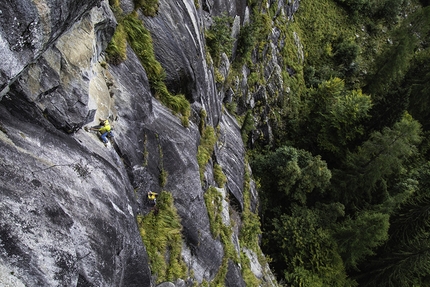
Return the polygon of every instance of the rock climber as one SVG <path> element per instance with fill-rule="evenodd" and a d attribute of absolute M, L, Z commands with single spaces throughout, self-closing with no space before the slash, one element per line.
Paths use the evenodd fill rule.
<path fill-rule="evenodd" d="M 149 191 L 148 194 L 148 198 L 151 203 L 152 201 L 155 206 L 156 204 L 156 198 L 158 195 L 159 194 L 151 191 Z"/>
<path fill-rule="evenodd" d="M 99 125 L 91 127 L 90 130 L 97 131 L 99 134 L 100 132 L 100 138 L 107 147 L 108 140 L 107 137 L 113 137 L 113 135 L 110 124 L 108 120 L 102 119 L 100 117 L 99 122 L 100 122 Z M 88 131 L 88 128 L 85 128 L 86 131 Z"/>
<path fill-rule="evenodd" d="M 100 124 L 101 125 L 101 129 L 100 127 L 99 131 L 101 135 L 101 139 L 106 146 L 108 142 L 107 136 L 110 135 L 111 131 L 111 127 L 109 122 L 106 118 L 106 120 L 102 120 Z"/>

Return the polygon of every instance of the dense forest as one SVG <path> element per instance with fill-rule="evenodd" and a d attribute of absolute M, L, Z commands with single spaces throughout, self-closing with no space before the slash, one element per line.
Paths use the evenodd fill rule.
<path fill-rule="evenodd" d="M 288 69 L 283 80 L 291 87 L 291 91 L 271 106 L 276 116 L 271 121 L 273 140 L 252 140 L 252 134 L 256 128 L 251 119 L 258 113 L 258 106 L 237 115 L 242 116 L 244 140 L 248 143 L 248 154 L 254 177 L 258 182 L 261 201 L 260 212 L 263 250 L 271 260 L 270 264 L 280 283 L 289 286 L 430 286 L 430 194 L 427 189 L 430 181 L 430 1 L 396 0 L 303 0 L 294 18 L 286 22 L 281 20 L 265 1 L 247 1 L 252 10 L 251 23 L 242 30 L 239 36 L 237 54 L 232 56 L 234 65 L 256 65 L 255 60 L 272 24 L 277 26 L 288 41 L 293 31 L 299 35 L 304 51 L 303 62 L 285 45 L 284 60 Z M 230 44 L 228 37 L 222 38 L 222 44 L 212 42 L 229 21 L 228 17 L 220 17 L 206 36 L 209 48 L 216 66 L 219 53 Z"/>

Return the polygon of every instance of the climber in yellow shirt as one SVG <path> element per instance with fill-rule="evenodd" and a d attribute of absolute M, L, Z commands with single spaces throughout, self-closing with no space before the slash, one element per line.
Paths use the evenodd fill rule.
<path fill-rule="evenodd" d="M 87 127 L 83 128 L 87 131 L 91 131 L 90 130 L 98 132 L 101 140 L 102 140 L 106 147 L 108 142 L 107 136 L 108 137 L 113 137 L 113 135 L 111 127 L 109 122 L 106 118 L 106 120 L 100 118 L 99 120 L 100 124 L 96 126 L 94 126 L 88 129 Z"/>
<path fill-rule="evenodd" d="M 105 145 L 109 142 L 108 141 L 107 137 L 111 131 L 111 127 L 109 121 L 107 120 L 105 120 L 101 122 L 101 126 L 102 126 L 99 130 L 99 131 L 101 135 L 101 139 Z"/>
<path fill-rule="evenodd" d="M 156 198 L 158 195 L 159 194 L 151 191 L 149 191 L 148 194 L 148 198 L 151 203 L 151 200 L 154 204 L 155 206 L 156 204 Z"/>

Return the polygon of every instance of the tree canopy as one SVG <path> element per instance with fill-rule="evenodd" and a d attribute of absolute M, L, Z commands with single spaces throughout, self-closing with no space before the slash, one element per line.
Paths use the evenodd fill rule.
<path fill-rule="evenodd" d="M 367 33 L 364 40 L 349 37 L 345 30 L 326 27 L 333 35 L 319 38 L 315 36 L 315 42 L 326 44 L 326 50 L 309 50 L 303 69 L 304 88 L 294 104 L 297 111 L 293 117 L 284 116 L 273 132 L 277 141 L 257 147 L 252 152 L 251 167 L 259 185 L 261 204 L 262 237 L 263 251 L 273 259 L 271 265 L 278 277 L 291 286 L 430 286 L 430 194 L 426 191 L 430 181 L 429 135 L 430 77 L 430 9 L 427 3 L 414 1 L 332 0 L 337 3 L 335 10 L 340 9 Z M 315 29 L 317 19 L 308 20 L 315 24 L 306 23 L 303 27 Z M 316 31 L 314 35 L 327 35 L 327 31 Z M 326 7 L 334 3 L 328 0 Z M 369 41 L 376 46 L 367 46 Z M 304 10 L 312 8 L 305 5 Z"/>

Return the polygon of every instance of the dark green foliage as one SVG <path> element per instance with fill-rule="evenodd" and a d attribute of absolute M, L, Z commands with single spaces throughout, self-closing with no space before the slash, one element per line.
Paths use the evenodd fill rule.
<path fill-rule="evenodd" d="M 360 13 L 370 16 L 385 18 L 391 21 L 396 20 L 397 16 L 400 12 L 403 4 L 406 1 L 402 0 L 343 0 L 338 0 L 336 1 L 346 6 L 353 12 Z"/>
<path fill-rule="evenodd" d="M 347 269 L 355 269 L 359 263 L 368 256 L 374 254 L 374 250 L 388 239 L 389 216 L 387 214 L 365 211 L 360 213 L 359 213 L 355 219 L 348 218 L 344 221 L 334 228 L 334 237 L 338 245 L 338 251 L 340 254 Z"/>
<path fill-rule="evenodd" d="M 400 31 L 392 46 L 389 47 L 384 54 L 377 59 L 377 71 L 371 75 L 371 79 L 368 79 L 369 84 L 366 88 L 365 91 L 375 96 L 375 99 L 381 99 L 389 90 L 390 86 L 394 84 L 398 84 L 404 75 L 409 65 L 410 60 L 413 54 L 413 51 L 416 46 L 416 39 L 412 30 L 408 29 Z"/>
<path fill-rule="evenodd" d="M 363 11 L 368 9 L 371 0 L 338 0 L 337 2 L 344 4 L 352 10 L 359 11 Z"/>
<path fill-rule="evenodd" d="M 358 70 L 358 66 L 356 62 L 357 56 L 359 55 L 360 49 L 358 45 L 354 42 L 346 40 L 344 40 L 340 43 L 334 46 L 334 58 L 335 62 L 339 65 L 339 69 L 343 72 L 350 76 Z"/>
<path fill-rule="evenodd" d="M 224 53 L 230 58 L 232 54 L 233 45 L 235 40 L 231 35 L 231 30 L 232 18 L 228 16 L 224 15 L 222 16 L 213 18 L 214 22 L 210 29 L 206 31 L 205 35 L 207 48 L 214 62 L 214 65 L 217 66 L 220 64 L 220 58 L 222 53 Z"/>
<path fill-rule="evenodd" d="M 389 233 L 390 238 L 383 247 L 380 248 L 377 254 L 359 268 L 363 271 L 356 276 L 362 286 L 391 286 L 427 286 L 430 273 L 430 195 L 428 192 L 428 186 L 430 183 L 430 163 L 427 163 L 421 168 L 417 178 L 419 185 L 418 191 L 414 193 L 395 211 L 390 220 L 391 222 Z"/>
<path fill-rule="evenodd" d="M 344 81 L 338 78 L 333 78 L 319 84 L 317 89 L 310 89 L 305 98 L 306 102 L 301 108 L 302 110 L 295 140 L 298 146 L 313 153 L 322 155 L 332 165 L 336 162 L 345 158 L 348 148 L 353 148 L 357 140 L 364 134 L 365 128 L 364 123 L 369 117 L 368 113 L 372 105 L 370 96 L 364 94 L 359 90 L 347 90 Z"/>
<path fill-rule="evenodd" d="M 406 161 L 417 152 L 417 146 L 420 142 L 420 126 L 418 122 L 412 119 L 409 115 L 405 115 L 402 120 L 394 125 L 393 128 L 384 128 L 382 132 L 374 132 L 368 141 L 364 142 L 354 153 L 349 153 L 341 170 L 335 170 L 333 173 L 333 187 L 339 196 L 339 200 L 347 206 L 358 208 L 366 206 L 366 204 L 380 204 L 387 199 L 385 184 L 394 175 L 399 175 Z"/>
<path fill-rule="evenodd" d="M 270 123 L 277 140 L 260 155 L 255 155 L 251 163 L 255 177 L 259 180 L 262 214 L 262 242 L 264 252 L 273 258 L 272 266 L 276 274 L 290 286 L 354 286 L 354 282 L 347 279 L 349 274 L 363 286 L 428 286 L 430 276 L 429 237 L 429 197 L 424 190 L 428 185 L 426 172 L 418 172 L 420 165 L 428 161 L 430 146 L 429 133 L 421 134 L 421 124 L 429 128 L 430 54 L 430 12 L 403 0 L 339 0 L 340 5 L 333 5 L 333 1 L 317 1 L 301 1 L 300 9 L 295 15 L 296 26 L 292 26 L 300 35 L 305 52 L 303 74 L 306 90 L 288 95 L 298 108 L 296 115 L 282 114 L 282 122 Z M 264 28 L 265 18 L 253 10 L 252 20 Z M 257 56 L 266 48 L 256 32 L 257 45 L 254 51 Z M 317 12 L 323 9 L 325 17 L 319 17 Z M 261 3 L 254 3 L 253 8 L 262 8 Z M 271 15 L 270 21 L 277 22 L 276 16 Z M 268 14 L 277 10 L 270 6 Z M 423 135 L 426 140 L 420 145 Z"/>
<path fill-rule="evenodd" d="M 309 209 L 292 206 L 292 215 L 283 214 L 278 218 L 273 219 L 271 225 L 273 226 L 269 242 L 275 245 L 279 253 L 270 254 L 274 257 L 274 264 L 277 270 L 282 270 L 289 286 L 355 286 L 355 283 L 347 278 L 344 268 L 342 260 L 337 251 L 336 244 L 332 239 L 328 231 L 320 226 L 317 214 Z"/>
<path fill-rule="evenodd" d="M 256 39 L 254 33 L 255 29 L 253 25 L 249 24 L 247 24 L 241 28 L 237 41 L 237 53 L 236 58 L 242 60 L 246 59 L 251 52 L 254 47 L 256 43 Z"/>
<path fill-rule="evenodd" d="M 409 88 L 409 103 L 408 110 L 414 118 L 418 120 L 423 126 L 423 130 L 430 130 L 430 48 L 428 48 L 415 52 L 414 58 L 411 63 L 411 67 L 406 75 L 403 85 L 404 89 Z"/>
<path fill-rule="evenodd" d="M 273 266 L 278 274 L 284 274 L 288 281 L 293 284 L 303 284 L 310 278 L 301 278 L 299 275 L 301 271 L 310 273 L 316 265 L 322 264 L 327 266 L 318 270 L 315 280 L 321 280 L 326 283 L 330 282 L 343 273 L 343 266 L 339 256 L 334 249 L 334 242 L 330 239 L 327 230 L 320 229 L 319 223 L 316 222 L 316 215 L 301 206 L 311 204 L 324 194 L 325 189 L 329 182 L 331 174 L 326 165 L 319 157 L 313 157 L 310 153 L 290 147 L 284 147 L 263 156 L 257 156 L 251 163 L 255 175 L 260 181 L 261 187 L 262 217 L 270 220 L 263 220 L 263 246 L 265 253 L 273 258 Z"/>
<path fill-rule="evenodd" d="M 290 147 L 282 147 L 273 152 L 267 154 L 267 155 L 255 157 L 251 164 L 256 176 L 260 179 L 262 188 L 265 192 L 261 195 L 268 204 L 263 207 L 263 212 L 268 212 L 272 213 L 278 210 L 284 212 L 288 211 L 289 204 L 296 202 L 302 205 L 306 204 L 309 197 L 315 196 L 317 197 L 325 191 L 331 177 L 331 173 L 327 168 L 326 163 L 318 156 L 314 157 L 308 152 Z"/>
<path fill-rule="evenodd" d="M 319 116 L 311 119 L 318 130 L 317 135 L 317 143 L 320 150 L 332 151 L 336 154 L 340 154 L 350 142 L 354 141 L 358 136 L 362 135 L 364 130 L 362 124 L 363 120 L 368 118 L 368 112 L 371 107 L 371 100 L 369 96 L 363 94 L 359 91 L 354 90 L 350 91 L 345 90 L 343 81 L 337 78 L 335 78 L 319 85 L 317 92 L 318 102 L 313 109 Z"/>
<path fill-rule="evenodd" d="M 371 287 L 392 287 L 403 286 L 407 287 L 422 286 L 427 286 L 430 267 L 430 238 L 428 237 L 416 241 L 413 245 L 410 245 L 405 248 L 398 250 L 393 250 L 389 253 L 379 255 L 378 260 L 369 264 L 366 269 L 363 269 L 363 275 L 357 278 L 360 286 Z"/>
<path fill-rule="evenodd" d="M 422 237 L 424 233 L 430 232 L 430 195 L 428 192 L 428 187 L 430 183 L 430 162 L 428 162 L 420 168 L 417 178 L 418 184 L 418 191 L 409 196 L 405 202 L 404 201 L 392 217 L 391 221 L 390 232 L 391 238 L 389 244 L 392 242 L 408 244 L 413 242 L 418 238 Z"/>
<path fill-rule="evenodd" d="M 399 14 L 401 13 L 402 9 L 404 6 L 406 1 L 404 0 L 392 0 L 384 2 L 384 5 L 378 13 L 381 17 L 385 18 L 388 22 L 397 22 L 398 20 Z"/>
<path fill-rule="evenodd" d="M 317 72 L 314 66 L 308 65 L 307 65 L 304 70 L 304 77 L 306 84 L 308 88 L 315 87 L 317 87 L 320 82 L 320 79 L 316 76 L 316 72 Z"/>
<path fill-rule="evenodd" d="M 411 91 L 416 92 L 413 81 L 417 78 L 409 78 L 413 75 L 418 72 L 418 78 L 424 78 L 428 77 L 420 71 L 426 72 L 425 67 L 413 67 L 418 63 L 413 61 L 414 56 L 418 56 L 415 61 L 420 61 L 418 58 L 426 53 L 421 51 L 416 55 L 415 50 L 424 48 L 427 49 L 429 39 L 430 23 L 430 9 L 426 8 L 417 11 L 408 17 L 398 29 L 396 29 L 392 35 L 392 45 L 388 45 L 385 50 L 376 60 L 376 64 L 377 70 L 368 77 L 368 84 L 364 89 L 367 93 L 372 94 L 375 103 L 372 113 L 373 123 L 370 125 L 372 130 L 379 130 L 385 126 L 390 126 L 399 119 L 408 104 L 417 104 L 408 99 Z M 417 100 L 415 93 L 413 100 Z"/>
<path fill-rule="evenodd" d="M 288 199 L 288 203 L 293 199 L 302 204 L 306 204 L 306 194 L 316 190 L 323 192 L 329 181 L 331 176 L 330 172 L 327 168 L 325 163 L 318 157 L 313 157 L 310 153 L 303 150 L 299 150 L 292 147 L 283 147 L 264 155 L 258 155 L 252 160 L 251 165 L 256 177 L 260 179 L 261 186 L 265 193 L 263 197 L 275 204 L 279 200 L 278 205 L 282 204 L 282 200 Z M 272 209 L 273 205 L 267 208 Z M 276 198 L 271 196 L 276 194 Z"/>
<path fill-rule="evenodd" d="M 422 192 L 420 194 L 411 196 L 407 201 L 402 204 L 402 209 L 393 216 L 390 232 L 392 237 L 390 241 L 394 241 L 412 244 L 417 238 L 421 237 L 430 231 L 430 195 Z"/>
<path fill-rule="evenodd" d="M 248 140 L 248 136 L 251 131 L 255 129 L 254 120 L 254 118 L 251 110 L 248 110 L 245 116 L 241 129 L 241 133 L 242 139 L 245 145 L 247 144 Z"/>

